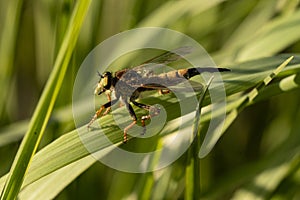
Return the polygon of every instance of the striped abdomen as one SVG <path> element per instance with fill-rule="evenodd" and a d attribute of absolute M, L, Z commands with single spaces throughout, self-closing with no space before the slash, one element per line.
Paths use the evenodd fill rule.
<path fill-rule="evenodd" d="M 157 75 L 151 76 L 146 78 L 148 83 L 160 83 L 165 86 L 168 86 L 175 85 L 183 81 L 185 80 L 183 79 L 189 79 L 194 76 L 198 75 L 204 72 L 208 72 L 212 73 L 215 72 L 219 72 L 230 71 L 229 69 L 225 68 L 210 68 L 206 67 L 208 68 L 195 68 L 181 69 L 168 72 Z"/>

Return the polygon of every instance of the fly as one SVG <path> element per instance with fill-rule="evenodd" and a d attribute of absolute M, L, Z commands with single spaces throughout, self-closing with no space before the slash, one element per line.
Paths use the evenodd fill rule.
<path fill-rule="evenodd" d="M 127 134 L 128 130 L 136 124 L 138 119 L 131 104 L 148 111 L 148 115 L 145 115 L 140 118 L 143 129 L 143 134 L 146 132 L 145 121 L 155 116 L 159 115 L 160 111 L 157 107 L 137 102 L 137 100 L 142 92 L 152 90 L 157 90 L 162 93 L 169 92 L 169 88 L 178 84 L 192 77 L 200 74 L 203 72 L 219 72 L 230 71 L 228 68 L 222 68 L 200 67 L 174 70 L 167 72 L 156 74 L 152 71 L 147 69 L 147 65 L 151 64 L 158 68 L 163 64 L 167 64 L 178 60 L 182 58 L 181 56 L 191 52 L 191 47 L 183 47 L 167 52 L 153 58 L 132 69 L 124 69 L 114 73 L 106 72 L 103 74 L 98 73 L 100 79 L 98 82 L 94 92 L 95 95 L 100 95 L 105 92 L 109 101 L 101 106 L 97 111 L 87 126 L 89 128 L 96 119 L 105 115 L 111 110 L 111 106 L 118 102 L 121 99 L 126 107 L 132 119 L 132 123 L 123 129 L 123 142 L 126 143 L 128 139 Z M 110 96 L 111 92 L 115 92 L 116 99 L 111 100 Z"/>

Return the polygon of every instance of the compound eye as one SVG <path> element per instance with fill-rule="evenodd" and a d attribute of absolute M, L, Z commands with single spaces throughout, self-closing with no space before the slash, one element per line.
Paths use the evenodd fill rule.
<path fill-rule="evenodd" d="M 102 77 L 99 81 L 96 88 L 95 89 L 94 94 L 97 95 L 95 94 L 99 95 L 105 91 L 108 83 L 108 81 L 107 77 Z"/>
<path fill-rule="evenodd" d="M 109 77 L 105 76 L 102 78 L 101 79 L 99 83 L 102 87 L 106 87 L 108 84 L 108 78 Z"/>

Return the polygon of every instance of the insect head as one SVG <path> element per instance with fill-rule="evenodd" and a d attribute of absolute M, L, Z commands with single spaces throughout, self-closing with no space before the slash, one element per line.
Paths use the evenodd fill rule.
<path fill-rule="evenodd" d="M 107 90 L 109 90 L 111 86 L 112 82 L 112 74 L 109 72 L 105 72 L 103 75 L 98 72 L 99 77 L 100 75 L 100 80 L 99 80 L 95 89 L 94 92 L 95 96 L 97 94 L 99 95 L 106 91 Z"/>

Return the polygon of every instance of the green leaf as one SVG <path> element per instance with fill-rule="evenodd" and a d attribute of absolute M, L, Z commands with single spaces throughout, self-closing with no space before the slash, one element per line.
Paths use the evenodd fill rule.
<path fill-rule="evenodd" d="M 39 200 L 52 199 L 55 197 L 67 186 L 77 177 L 86 170 L 93 164 L 97 161 L 91 156 L 87 156 L 83 158 L 69 164 L 59 169 L 54 171 L 54 172 L 39 179 L 28 186 L 23 188 L 18 197 L 20 200 L 25 199 L 32 199 Z"/>
<path fill-rule="evenodd" d="M 15 158 L 4 188 L 1 195 L 1 199 L 15 199 L 17 196 L 22 184 L 26 172 L 29 167 L 32 158 L 37 148 L 51 114 L 52 110 L 66 72 L 74 47 L 76 43 L 80 28 L 90 2 L 88 1 L 81 2 L 79 1 L 74 10 L 70 23 L 60 50 L 57 57 L 53 70 L 46 85 L 29 125 L 28 131 L 27 131 Z"/>
<path fill-rule="evenodd" d="M 202 93 L 200 97 L 198 106 L 196 110 L 196 115 L 194 120 L 193 133 L 194 139 L 192 144 L 188 151 L 187 160 L 188 162 L 186 166 L 185 177 L 185 199 L 199 199 L 200 191 L 200 165 L 198 155 L 198 153 L 200 149 L 201 143 L 200 138 L 199 123 L 201 112 L 201 111 L 203 100 L 213 79 L 213 75 L 204 88 Z"/>
<path fill-rule="evenodd" d="M 269 84 L 271 80 L 281 72 L 284 67 L 294 58 L 290 57 L 279 66 L 270 74 L 265 78 L 253 89 L 248 93 L 239 99 L 236 100 L 235 105 L 235 109 L 233 110 L 228 114 L 224 126 L 222 122 L 219 126 L 222 126 L 222 132 L 219 132 L 220 128 L 215 128 L 216 132 L 213 132 L 205 137 L 204 141 L 202 145 L 199 153 L 199 157 L 202 158 L 206 156 L 211 150 L 222 135 L 225 131 L 232 123 L 236 118 L 241 111 L 248 105 L 252 103 L 262 89 Z"/>

